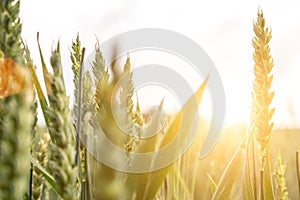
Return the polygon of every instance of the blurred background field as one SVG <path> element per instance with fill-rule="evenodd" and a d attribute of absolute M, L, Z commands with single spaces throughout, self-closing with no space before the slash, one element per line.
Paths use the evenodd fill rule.
<path fill-rule="evenodd" d="M 227 164 L 230 160 L 247 130 L 246 126 L 238 125 L 231 125 L 233 126 L 228 126 L 223 129 L 222 134 L 216 146 L 211 153 L 207 157 L 190 163 L 190 170 L 195 170 L 191 176 L 188 177 L 197 176 L 196 180 L 195 199 L 210 199 L 212 195 L 210 182 L 208 174 L 213 178 L 215 182 L 218 182 Z M 271 135 L 270 144 L 270 158 L 272 170 L 273 171 L 276 159 L 280 151 L 283 163 L 286 163 L 286 177 L 289 196 L 292 199 L 298 199 L 298 189 L 296 171 L 295 152 L 300 149 L 300 129 L 274 129 Z M 242 199 L 242 187 L 241 189 L 242 174 L 240 174 L 240 178 L 238 178 L 233 193 L 235 194 L 232 198 L 236 199 L 237 198 L 236 194 L 239 194 Z M 196 158 L 199 153 L 199 140 L 196 140 L 192 147 L 192 157 Z M 207 128 L 204 123 L 199 134 Z M 196 170 L 194 169 L 196 162 L 199 162 Z M 192 184 L 190 179 L 187 183 Z"/>

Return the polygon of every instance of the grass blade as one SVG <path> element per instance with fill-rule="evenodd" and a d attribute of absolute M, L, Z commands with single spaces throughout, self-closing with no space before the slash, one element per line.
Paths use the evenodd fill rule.
<path fill-rule="evenodd" d="M 48 173 L 46 169 L 41 166 L 31 155 L 28 155 L 28 158 L 31 163 L 42 173 L 44 177 L 51 186 L 53 190 L 54 190 L 57 195 L 61 197 L 57 190 L 58 186 L 55 181 L 53 177 Z"/>
<path fill-rule="evenodd" d="M 234 155 L 232 157 L 220 179 L 216 190 L 213 195 L 212 200 L 221 199 L 228 199 L 230 194 L 233 187 L 236 182 L 237 177 L 239 176 L 242 169 L 244 165 L 245 155 L 245 151 L 241 144 L 240 144 Z"/>
<path fill-rule="evenodd" d="M 250 200 L 254 199 L 254 193 L 252 184 L 251 179 L 251 174 L 250 169 L 251 171 L 250 164 L 251 160 L 250 162 L 249 156 L 247 156 L 247 160 L 246 160 L 244 168 L 243 181 L 243 189 L 242 187 L 243 200 Z M 247 151 L 247 155 L 249 154 Z"/>
<path fill-rule="evenodd" d="M 48 71 L 45 63 L 41 48 L 39 40 L 39 31 L 37 34 L 37 40 L 39 52 L 42 66 L 43 73 L 45 85 L 46 86 L 47 94 L 49 94 L 51 89 L 51 84 L 52 80 L 51 75 Z"/>
<path fill-rule="evenodd" d="M 211 188 L 210 186 L 212 193 L 213 195 L 214 193 L 217 189 L 218 185 L 216 183 L 210 175 L 208 172 L 207 175 L 209 179 L 210 184 Z"/>
<path fill-rule="evenodd" d="M 163 182 L 165 178 L 172 166 L 171 165 L 159 170 L 150 173 L 136 174 L 132 174 L 128 176 L 128 182 L 127 180 L 128 185 L 133 186 L 133 189 L 135 189 L 137 194 L 137 199 L 154 199 L 157 192 Z M 189 119 L 185 119 L 187 123 L 191 123 L 196 112 L 197 112 L 197 108 L 190 107 L 195 105 L 193 101 L 195 96 L 198 106 L 200 104 L 204 90 L 206 86 L 207 78 L 197 90 L 192 97 L 189 98 L 175 118 L 169 127 L 166 134 L 162 141 L 161 146 L 167 145 L 171 141 L 173 140 L 176 135 L 179 126 L 181 122 L 181 117 L 183 112 L 190 113 Z M 143 143 L 143 150 L 151 151 L 155 149 L 155 141 L 151 142 Z M 178 144 L 179 146 L 183 144 Z"/>

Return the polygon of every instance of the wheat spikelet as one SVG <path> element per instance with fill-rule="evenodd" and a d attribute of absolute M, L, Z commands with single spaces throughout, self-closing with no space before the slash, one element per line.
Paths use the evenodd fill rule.
<path fill-rule="evenodd" d="M 32 108 L 31 108 L 34 115 L 34 120 L 32 124 L 32 136 L 33 138 L 36 134 L 37 128 L 37 123 L 38 119 L 37 114 L 37 109 L 38 105 L 37 101 L 35 97 L 36 96 L 34 92 L 33 96 L 34 94 L 34 101 L 32 105 Z M 31 58 L 29 49 L 27 45 L 23 43 L 25 48 L 24 49 L 25 66 L 30 69 L 30 68 L 34 69 L 34 67 L 33 60 Z M 33 81 L 33 78 L 32 79 Z"/>
<path fill-rule="evenodd" d="M 21 35 L 22 25 L 20 22 L 19 13 L 20 5 L 20 1 L 18 0 L 1 0 L 0 5 L 0 22 L 1 20 L 0 27 L 0 48 L 4 56 L 4 57 L 8 57 L 12 58 L 15 62 L 21 65 L 25 64 L 24 63 L 24 60 L 22 56 L 23 56 L 24 50 L 21 46 Z"/>
<path fill-rule="evenodd" d="M 275 182 L 275 189 L 276 199 L 279 200 L 287 200 L 289 199 L 288 194 L 285 175 L 286 171 L 286 164 L 283 164 L 282 161 L 280 153 L 279 153 L 276 159 L 276 164 L 274 168 L 275 169 L 273 175 Z"/>
<path fill-rule="evenodd" d="M 78 90 L 79 74 L 79 70 L 81 62 L 81 55 L 82 57 L 81 50 L 81 43 L 79 37 L 79 35 L 77 35 L 76 40 L 72 42 L 72 49 L 70 53 L 70 58 L 72 62 L 73 79 L 74 87 L 74 99 L 75 99 L 73 107 L 73 116 L 75 120 L 74 122 L 76 125 L 77 119 L 77 109 L 78 105 L 77 104 Z"/>
<path fill-rule="evenodd" d="M 39 141 L 35 144 L 34 151 L 34 156 L 39 163 L 42 167 L 46 167 L 47 162 L 48 150 L 48 145 L 50 138 L 48 133 L 42 133 L 42 135 Z M 34 200 L 41 199 L 42 189 L 43 186 L 45 181 L 42 173 L 35 167 L 34 168 L 33 174 L 32 191 L 32 197 Z"/>
<path fill-rule="evenodd" d="M 98 41 L 95 46 L 95 59 L 93 62 L 92 66 L 92 70 L 94 77 L 94 84 L 96 89 L 95 98 L 95 111 L 96 109 L 95 115 L 100 123 L 102 122 L 105 117 L 106 119 L 107 112 L 108 112 L 106 107 L 107 107 L 106 103 L 107 103 L 105 98 L 108 90 L 109 82 L 109 75 L 107 67 L 105 65 L 105 61 L 100 50 L 99 43 Z"/>
<path fill-rule="evenodd" d="M 255 133 L 256 138 L 260 145 L 261 157 L 263 166 L 264 166 L 266 150 L 267 149 L 270 138 L 271 131 L 273 127 L 273 123 L 270 122 L 273 115 L 275 109 L 270 107 L 274 94 L 274 92 L 270 92 L 273 77 L 271 73 L 273 66 L 273 60 L 270 54 L 270 49 L 269 44 L 271 37 L 271 31 L 269 28 L 265 28 L 265 20 L 263 14 L 261 10 L 259 10 L 257 19 L 254 23 L 254 28 L 255 36 L 252 41 L 252 44 L 254 48 L 254 52 L 253 56 L 254 62 L 254 70 L 255 80 L 253 81 L 252 104 L 252 111 L 251 115 L 252 125 L 255 129 L 254 133 Z"/>
<path fill-rule="evenodd" d="M 127 140 L 125 143 L 125 149 L 129 154 L 129 152 L 133 152 L 137 149 L 136 148 L 139 143 L 139 139 L 141 135 L 141 130 L 139 127 L 143 125 L 143 121 L 142 116 L 140 112 L 140 109 L 138 103 L 137 106 L 138 112 L 136 112 L 135 113 L 133 99 L 132 101 L 134 91 L 134 87 L 132 79 L 133 74 L 130 72 L 131 66 L 129 57 L 127 57 L 126 62 L 124 66 L 123 73 L 123 75 L 126 75 L 126 79 L 123 83 L 121 87 L 120 96 L 120 102 L 123 115 L 124 113 L 126 127 L 129 134 L 128 135 Z M 129 168 L 131 164 L 130 161 L 130 157 L 128 153 L 128 166 Z M 126 73 L 130 73 L 127 77 Z"/>

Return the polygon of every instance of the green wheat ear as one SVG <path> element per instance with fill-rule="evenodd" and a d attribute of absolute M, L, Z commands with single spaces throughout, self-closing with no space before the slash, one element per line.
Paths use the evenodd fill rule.
<path fill-rule="evenodd" d="M 66 94 L 63 78 L 61 60 L 59 48 L 59 42 L 56 49 L 53 52 L 50 60 L 54 73 L 52 77 L 51 90 L 48 95 L 49 103 L 49 107 L 47 107 L 47 115 L 49 119 L 49 124 L 48 129 L 52 139 L 54 140 L 49 144 L 50 151 L 49 162 L 49 171 L 53 176 L 58 186 L 57 190 L 60 195 L 65 199 L 72 200 L 77 198 L 76 186 L 77 168 L 75 165 L 75 152 L 74 129 L 71 120 L 70 112 L 69 107 L 69 100 Z"/>
<path fill-rule="evenodd" d="M 76 40 L 72 42 L 71 48 L 73 49 L 70 52 L 70 58 L 72 62 L 73 79 L 74 87 L 74 100 L 75 98 L 73 109 L 73 115 L 75 120 L 74 122 L 76 125 L 77 119 L 77 100 L 76 102 L 78 95 L 78 88 L 79 76 L 79 72 L 81 61 L 81 55 L 82 57 L 81 50 L 81 44 L 80 40 L 79 35 L 77 35 Z"/>
<path fill-rule="evenodd" d="M 27 90 L 27 84 L 30 80 L 26 73 L 25 81 L 26 85 L 21 93 L 0 99 L 0 178 L 0 199 L 18 200 L 22 198 L 29 188 L 29 172 L 30 166 L 27 157 L 29 153 L 31 136 L 33 121 L 32 103 L 33 101 L 32 91 Z M 20 67 L 24 67 L 25 61 L 23 56 L 24 50 L 21 41 L 21 31 L 22 25 L 20 22 L 19 13 L 20 1 L 12 0 L 2 0 L 0 3 L 0 44 L 1 58 L 12 58 Z"/>
<path fill-rule="evenodd" d="M 23 56 L 24 50 L 21 46 L 21 35 L 22 25 L 20 22 L 19 13 L 20 5 L 20 1 L 18 0 L 1 0 L 0 5 L 0 37 L 0 48 L 4 56 L 5 57 L 9 57 L 19 64 L 23 66 L 24 62 Z"/>
<path fill-rule="evenodd" d="M 0 185 L 0 199 L 6 200 L 17 200 L 22 199 L 22 197 L 29 187 L 28 188 L 29 176 L 29 170 L 30 166 L 27 157 L 29 153 L 30 143 L 30 136 L 31 126 L 33 118 L 31 110 L 30 102 L 26 101 L 24 94 L 18 94 L 0 100 L 0 113 L 1 117 L 0 140 L 0 178 L 1 176 Z"/>

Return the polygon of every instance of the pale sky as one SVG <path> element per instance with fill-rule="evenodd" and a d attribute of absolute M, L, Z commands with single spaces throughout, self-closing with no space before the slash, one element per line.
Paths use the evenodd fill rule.
<path fill-rule="evenodd" d="M 69 53 L 71 42 L 79 31 L 83 46 L 87 47 L 87 53 L 93 51 L 95 40 L 95 34 L 102 41 L 123 32 L 139 28 L 160 28 L 172 30 L 185 35 L 199 44 L 208 54 L 215 64 L 221 76 L 224 85 L 227 103 L 226 112 L 226 123 L 247 122 L 249 114 L 251 101 L 250 95 L 252 86 L 253 70 L 252 54 L 253 50 L 251 42 L 253 36 L 252 23 L 260 6 L 263 10 L 267 25 L 271 26 L 273 38 L 270 45 L 275 64 L 273 72 L 274 76 L 273 87 L 275 94 L 273 106 L 277 107 L 273 119 L 278 127 L 300 127 L 300 93 L 298 87 L 300 83 L 300 30 L 300 1 L 296 0 L 276 1 L 271 1 L 209 0 L 204 1 L 196 0 L 191 1 L 163 0 L 129 0 L 88 0 L 84 1 L 80 0 L 22 0 L 21 5 L 21 16 L 23 24 L 23 36 L 29 45 L 34 62 L 40 67 L 40 63 L 36 40 L 36 32 L 40 31 L 40 39 L 46 61 L 49 58 L 53 41 L 60 39 L 65 78 L 69 85 L 68 94 L 73 90 Z M 287 110 L 294 109 L 295 117 L 293 120 Z"/>

